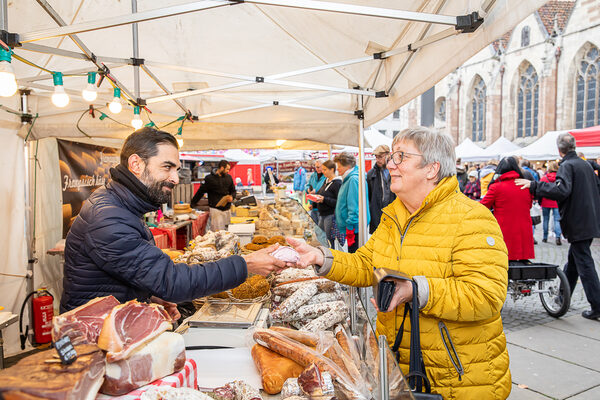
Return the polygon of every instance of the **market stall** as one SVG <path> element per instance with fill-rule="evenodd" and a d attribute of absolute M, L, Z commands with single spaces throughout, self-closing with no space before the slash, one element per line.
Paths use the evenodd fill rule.
<path fill-rule="evenodd" d="M 184 150 L 247 148 L 328 149 L 330 144 L 357 145 L 360 157 L 364 155 L 363 128 L 379 120 L 424 91 L 494 39 L 501 36 L 542 4 L 543 0 L 517 1 L 505 0 L 468 2 L 386 1 L 373 8 L 359 1 L 340 3 L 315 1 L 290 3 L 285 1 L 202 1 L 184 4 L 178 1 L 147 2 L 142 5 L 107 0 L 85 3 L 57 2 L 56 8 L 44 1 L 33 7 L 26 1 L 13 2 L 0 1 L 3 46 L 7 43 L 15 54 L 3 54 L 11 63 L 23 94 L 9 98 L 2 104 L 2 165 L 13 174 L 1 183 L 6 201 L 2 217 L 8 227 L 1 252 L 7 256 L 0 284 L 2 304 L 15 311 L 21 304 L 25 294 L 46 283 L 57 296 L 61 291 L 61 271 L 56 262 L 44 255 L 61 236 L 61 172 L 57 162 L 57 136 L 117 147 L 140 121 L 170 131 L 181 139 Z M 80 100 L 79 94 L 88 87 L 97 92 L 96 100 Z M 360 244 L 366 241 L 366 216 L 361 214 Z M 17 331 L 12 331 L 8 343 L 13 350 L 19 348 Z M 124 109 L 128 116 L 118 115 L 116 109 Z M 47 98 L 55 91 L 54 106 Z M 361 185 L 361 200 L 364 208 L 364 189 Z M 358 163 L 364 173 L 364 159 Z M 89 357 L 99 360 L 97 352 Z"/>

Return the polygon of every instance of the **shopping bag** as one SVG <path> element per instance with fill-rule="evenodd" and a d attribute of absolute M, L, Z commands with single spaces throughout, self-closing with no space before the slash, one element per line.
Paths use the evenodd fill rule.
<path fill-rule="evenodd" d="M 541 207 L 538 203 L 534 203 L 531 208 L 530 210 L 530 214 L 532 222 L 533 225 L 537 225 L 541 223 L 542 213 Z"/>

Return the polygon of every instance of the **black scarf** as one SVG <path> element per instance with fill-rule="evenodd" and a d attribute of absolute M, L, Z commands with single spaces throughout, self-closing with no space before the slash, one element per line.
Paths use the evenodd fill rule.
<path fill-rule="evenodd" d="M 119 164 L 114 168 L 110 168 L 110 174 L 112 179 L 117 182 L 121 184 L 142 200 L 152 205 L 157 209 L 160 208 L 161 204 L 155 202 L 150 198 L 147 187 L 134 175 L 125 167 L 121 164 Z"/>

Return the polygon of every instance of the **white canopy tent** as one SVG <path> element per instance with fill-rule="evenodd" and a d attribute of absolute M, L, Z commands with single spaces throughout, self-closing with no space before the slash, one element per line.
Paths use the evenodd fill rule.
<path fill-rule="evenodd" d="M 455 147 L 455 153 L 457 158 L 461 158 L 462 162 L 476 161 L 481 158 L 484 153 L 484 149 L 483 149 L 474 143 L 467 137 L 462 143 Z"/>
<path fill-rule="evenodd" d="M 519 146 L 513 143 L 504 137 L 501 137 L 498 139 L 484 150 L 484 155 L 486 158 L 486 160 L 493 159 L 501 159 L 502 155 L 508 152 L 519 150 Z"/>
<path fill-rule="evenodd" d="M 393 140 L 394 139 L 382 134 L 376 130 L 371 129 L 364 132 L 365 139 L 368 145 L 373 149 L 380 145 L 387 145 L 391 150 L 391 145 Z"/>
<path fill-rule="evenodd" d="M 5 163 L 24 153 L 27 160 L 39 149 L 35 163 L 11 162 L 11 176 L 2 182 L 2 221 L 7 224 L 0 251 L 7 256 L 0 280 L 0 303 L 17 312 L 26 290 L 46 284 L 57 294 L 61 291 L 61 270 L 58 260 L 45 254 L 61 236 L 60 185 L 56 143 L 56 137 L 97 142 L 103 139 L 122 140 L 131 133 L 132 106 L 148 106 L 140 112 L 145 124 L 151 120 L 160 127 L 186 114 L 183 128 L 184 150 L 247 148 L 311 148 L 336 144 L 357 146 L 363 154 L 362 126 L 373 124 L 429 88 L 493 40 L 505 33 L 543 4 L 545 0 L 376 0 L 315 1 L 311 0 L 206 0 L 202 1 L 160 0 L 133 1 L 99 0 L 92 1 L 0 0 L 0 26 L 3 41 L 14 47 L 13 66 L 20 88 L 31 91 L 20 100 L 15 96 L 2 102 L 2 110 L 21 111 L 25 122 L 38 115 L 32 130 L 13 114 L 0 112 L 3 147 L 0 152 Z M 87 82 L 84 74 L 100 70 L 103 78 L 95 105 L 95 118 L 86 112 L 89 105 L 79 97 Z M 70 104 L 61 110 L 50 103 L 53 75 L 47 71 L 64 72 L 64 89 L 70 96 Z M 112 115 L 106 109 L 106 103 L 112 100 L 113 85 L 120 88 L 126 103 L 122 114 Z M 17 351 L 17 335 L 13 326 L 6 332 L 8 353 Z M 36 186 L 27 186 L 29 169 L 37 174 Z M 35 208 L 38 216 L 34 225 L 23 223 Z M 163 128 L 175 134 L 181 123 L 175 123 Z M 45 200 L 35 204 L 32 193 Z M 103 111 L 113 119 L 100 119 Z M 28 134 L 29 144 L 24 147 L 24 139 Z M 32 63 L 47 69 L 43 73 Z M 362 227 L 367 218 L 361 214 Z"/>
<path fill-rule="evenodd" d="M 560 159 L 556 141 L 560 134 L 569 132 L 567 129 L 562 131 L 550 131 L 545 133 L 544 135 L 534 142 L 527 146 L 514 151 L 504 153 L 503 156 L 519 156 L 529 160 L 545 160 Z M 577 147 L 577 152 L 583 152 L 586 157 L 593 158 L 600 156 L 600 147 L 596 146 L 592 147 Z"/>

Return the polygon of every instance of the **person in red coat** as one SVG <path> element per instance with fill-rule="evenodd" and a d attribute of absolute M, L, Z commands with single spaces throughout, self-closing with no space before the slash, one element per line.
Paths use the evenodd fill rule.
<path fill-rule="evenodd" d="M 550 216 L 553 216 L 554 228 L 556 239 L 556 245 L 562 245 L 561 238 L 560 218 L 559 214 L 557 201 L 546 198 L 542 198 L 540 204 L 542 208 L 543 218 L 543 242 L 547 242 Z M 558 163 L 555 161 L 551 161 L 548 166 L 548 173 L 541 178 L 540 181 L 554 183 L 556 180 L 556 174 L 558 170 Z"/>
<path fill-rule="evenodd" d="M 530 210 L 533 200 L 532 195 L 515 184 L 515 179 L 523 178 L 521 170 L 516 159 L 512 157 L 506 157 L 500 161 L 495 172 L 494 178 L 490 183 L 488 191 L 480 202 L 492 210 L 501 228 L 508 251 L 508 257 L 510 261 L 533 259 L 535 257 Z"/>

